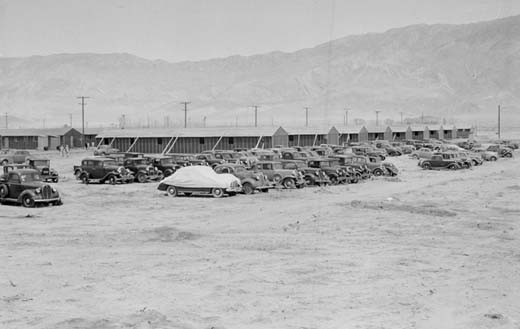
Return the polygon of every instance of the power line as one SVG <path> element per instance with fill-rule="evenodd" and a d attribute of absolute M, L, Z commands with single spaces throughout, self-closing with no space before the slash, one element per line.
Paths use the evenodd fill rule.
<path fill-rule="evenodd" d="M 187 128 L 187 114 L 188 108 L 187 110 L 187 105 L 191 103 L 192 102 L 185 101 L 180 103 L 180 104 L 184 104 L 184 115 L 185 113 L 184 118 L 185 116 L 184 121 L 184 128 Z"/>

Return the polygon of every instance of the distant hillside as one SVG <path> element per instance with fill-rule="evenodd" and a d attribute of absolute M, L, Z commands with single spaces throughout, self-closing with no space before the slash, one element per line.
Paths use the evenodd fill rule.
<path fill-rule="evenodd" d="M 183 117 L 181 101 L 189 100 L 190 125 L 200 125 L 205 115 L 209 124 L 237 123 L 248 124 L 253 121 L 253 112 L 248 106 L 258 103 L 260 124 L 304 124 L 303 106 L 310 106 L 310 120 L 342 124 L 344 107 L 352 108 L 348 118 L 374 119 L 374 109 L 382 110 L 380 117 L 398 120 L 402 111 L 407 116 L 432 115 L 445 118 L 475 121 L 494 117 L 497 103 L 506 104 L 512 108 L 520 105 L 520 15 L 497 20 L 463 25 L 418 25 L 390 30 L 384 33 L 350 36 L 325 44 L 291 53 L 276 52 L 248 57 L 239 56 L 196 62 L 171 63 L 147 60 L 127 54 L 66 54 L 25 58 L 0 58 L 0 111 L 40 122 L 44 113 L 48 124 L 54 120 L 58 126 L 69 122 L 69 113 L 73 113 L 73 120 L 79 123 L 81 110 L 76 95 L 90 95 L 87 107 L 87 119 L 92 127 L 97 122 L 116 122 L 121 114 L 126 114 L 127 124 L 162 124 L 168 115 L 170 124 L 181 124 Z"/>

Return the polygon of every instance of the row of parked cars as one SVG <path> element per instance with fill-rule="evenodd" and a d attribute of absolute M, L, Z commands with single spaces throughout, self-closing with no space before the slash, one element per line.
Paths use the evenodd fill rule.
<path fill-rule="evenodd" d="M 187 195 L 208 193 L 217 197 L 225 194 L 233 195 L 239 192 L 252 195 L 255 191 L 266 192 L 273 188 L 295 189 L 310 186 L 345 184 L 357 183 L 373 176 L 396 176 L 399 171 L 393 164 L 383 161 L 388 155 L 386 151 L 367 145 L 340 146 L 322 145 L 318 147 L 303 147 L 239 150 L 210 150 L 197 154 L 168 154 L 164 155 L 116 152 L 104 152 L 102 156 L 94 156 L 83 159 L 81 164 L 73 167 L 75 176 L 84 183 L 109 183 L 114 184 L 136 182 L 143 183 L 160 181 L 159 189 L 174 195 L 182 194 Z M 224 188 L 215 183 L 221 180 L 230 183 Z M 234 176 L 238 181 L 226 179 L 230 175 Z M 238 187 L 232 182 L 238 182 Z"/>

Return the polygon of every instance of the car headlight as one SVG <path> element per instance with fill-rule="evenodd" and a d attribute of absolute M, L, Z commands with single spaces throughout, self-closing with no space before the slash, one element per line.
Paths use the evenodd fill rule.
<path fill-rule="evenodd" d="M 40 194 L 41 192 L 41 188 L 37 188 L 35 191 L 36 194 Z"/>
<path fill-rule="evenodd" d="M 52 186 L 51 190 L 54 194 L 55 193 L 58 191 L 53 187 Z"/>
<path fill-rule="evenodd" d="M 320 175 L 318 171 L 317 170 L 314 174 L 319 177 Z"/>

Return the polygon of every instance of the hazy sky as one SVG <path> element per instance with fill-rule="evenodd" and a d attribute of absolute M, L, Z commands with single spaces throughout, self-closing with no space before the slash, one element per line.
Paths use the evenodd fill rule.
<path fill-rule="evenodd" d="M 391 28 L 420 23 L 465 23 L 520 14 L 520 0 L 277 0 L 64 0 L 0 0 L 0 56 L 11 57 L 81 52 L 102 53 L 126 52 L 150 59 L 162 59 L 170 61 L 196 60 L 233 55 L 249 55 L 277 50 L 292 51 L 309 47 L 348 35 L 384 31 Z"/>

